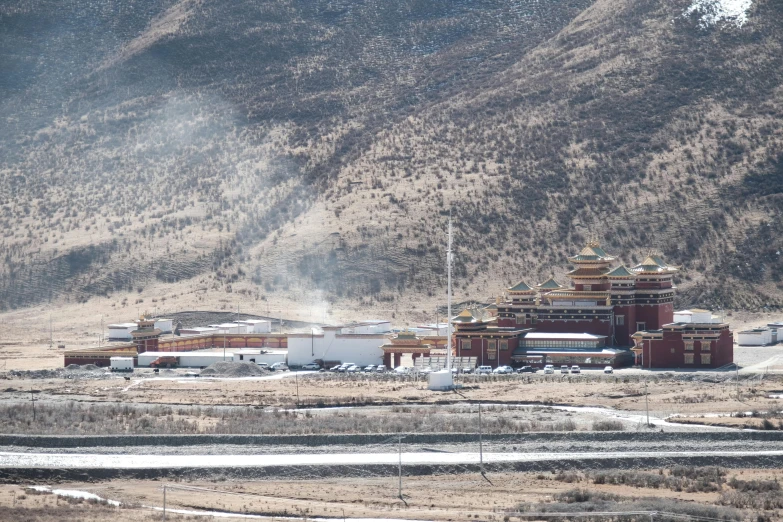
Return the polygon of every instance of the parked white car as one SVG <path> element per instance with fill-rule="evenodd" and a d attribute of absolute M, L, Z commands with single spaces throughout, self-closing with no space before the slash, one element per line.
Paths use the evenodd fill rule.
<path fill-rule="evenodd" d="M 366 373 L 369 373 L 374 371 L 375 369 L 375 365 L 369 365 L 365 367 L 363 371 Z"/>
<path fill-rule="evenodd" d="M 604 371 L 605 374 L 612 374 L 613 372 L 613 367 L 611 366 L 606 366 L 603 371 Z"/>
<path fill-rule="evenodd" d="M 346 373 L 358 373 L 362 371 L 362 369 L 361 367 L 354 364 L 355 365 L 352 365 L 346 369 Z"/>
<path fill-rule="evenodd" d="M 268 368 L 272 371 L 283 371 L 288 370 L 288 368 L 286 364 L 282 362 L 276 362 L 278 363 L 274 363 Z"/>
<path fill-rule="evenodd" d="M 387 371 L 387 369 L 385 365 L 381 364 L 376 367 L 375 370 L 376 373 L 383 373 Z"/>
<path fill-rule="evenodd" d="M 320 365 L 316 363 L 312 362 L 314 363 L 309 363 L 302 366 L 302 370 L 316 370 L 316 371 L 320 369 Z"/>
<path fill-rule="evenodd" d="M 405 374 L 409 373 L 409 368 L 404 366 L 399 366 L 394 369 L 394 373 Z"/>
<path fill-rule="evenodd" d="M 553 374 L 555 373 L 554 366 L 552 365 L 546 365 L 544 368 L 544 373 L 547 374 Z"/>
<path fill-rule="evenodd" d="M 513 369 L 509 366 L 500 366 L 492 371 L 495 374 L 512 374 L 514 373 Z"/>
<path fill-rule="evenodd" d="M 476 373 L 479 374 L 491 374 L 493 371 L 492 367 L 487 365 L 482 365 L 477 368 Z"/>

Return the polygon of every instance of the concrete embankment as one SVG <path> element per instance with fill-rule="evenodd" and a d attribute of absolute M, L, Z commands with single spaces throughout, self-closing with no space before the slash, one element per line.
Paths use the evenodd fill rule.
<path fill-rule="evenodd" d="M 380 444 L 396 438 L 399 434 L 303 435 L 227 435 L 217 434 L 195 435 L 90 435 L 86 436 L 14 435 L 0 435 L 0 446 L 32 448 L 69 448 L 151 446 L 162 447 L 214 445 L 295 446 L 366 445 Z M 539 442 L 575 443 L 621 443 L 691 441 L 716 442 L 762 441 L 771 442 L 783 442 L 783 431 L 733 431 L 691 432 L 547 432 L 482 435 L 485 442 L 502 442 L 507 444 Z M 478 442 L 478 433 L 422 433 L 416 434 L 405 434 L 405 444 L 445 444 Z"/>

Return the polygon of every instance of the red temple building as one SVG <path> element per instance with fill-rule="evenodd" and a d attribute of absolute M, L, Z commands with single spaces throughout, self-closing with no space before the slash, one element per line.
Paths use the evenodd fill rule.
<path fill-rule="evenodd" d="M 143 353 L 148 351 L 153 352 L 158 350 L 159 339 L 162 331 L 155 327 L 155 319 L 147 319 L 144 315 L 137 322 L 137 329 L 131 332 L 132 338 L 138 353 Z"/>
<path fill-rule="evenodd" d="M 675 289 L 673 278 L 679 268 L 667 264 L 660 256 L 650 255 L 634 267 L 612 266 L 616 258 L 606 253 L 597 242 L 590 241 L 580 253 L 568 259 L 574 268 L 566 274 L 570 281 L 569 287 L 562 285 L 552 278 L 536 286 L 521 282 L 508 289 L 508 298 L 499 300 L 492 314 L 467 310 L 455 317 L 455 356 L 476 356 L 478 363 L 492 366 L 530 364 L 576 364 L 588 366 L 628 366 L 635 363 L 645 367 L 688 368 L 721 366 L 733 361 L 733 340 L 727 324 L 713 322 L 708 326 L 687 326 L 675 322 L 673 304 Z M 700 352 L 709 345 L 700 336 L 709 336 L 714 355 Z M 693 357 L 687 352 L 693 344 L 699 348 Z M 643 359 L 643 346 L 647 346 L 647 360 Z M 694 336 L 695 344 L 684 340 L 683 335 L 689 339 Z"/>
<path fill-rule="evenodd" d="M 606 336 L 610 346 L 633 346 L 631 335 L 637 331 L 660 328 L 673 320 L 673 307 L 674 289 L 672 277 L 678 269 L 667 264 L 658 256 L 648 256 L 642 263 L 630 268 L 621 265 L 615 268 L 610 267 L 615 258 L 609 255 L 595 242 L 590 242 L 578 255 L 568 258 L 575 268 L 567 274 L 571 282 L 571 288 L 563 287 L 552 278 L 534 287 L 522 282 L 508 289 L 510 299 L 498 306 L 498 327 L 533 327 L 540 332 L 585 333 Z"/>

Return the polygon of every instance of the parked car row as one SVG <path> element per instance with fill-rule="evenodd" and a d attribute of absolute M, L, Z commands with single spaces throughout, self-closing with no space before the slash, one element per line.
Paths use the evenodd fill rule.
<path fill-rule="evenodd" d="M 538 368 L 530 366 L 523 366 L 515 369 L 506 365 L 495 368 L 488 365 L 482 365 L 475 368 L 452 369 L 452 374 L 465 373 L 506 375 L 517 373 L 538 373 Z M 384 373 L 390 370 L 384 365 L 369 365 L 364 367 L 351 363 L 343 363 L 329 368 L 329 372 L 344 373 Z M 399 366 L 390 371 L 399 374 L 416 373 L 425 375 L 435 371 L 430 367 L 419 368 Z M 577 365 L 560 365 L 560 374 L 581 374 L 581 368 Z M 310 363 L 302 366 L 302 370 L 316 370 L 327 371 L 321 368 L 317 363 Z M 554 374 L 556 370 L 554 365 L 549 364 L 544 367 L 544 374 Z M 272 370 L 288 369 L 284 363 L 276 363 L 269 367 Z M 603 369 L 604 373 L 609 374 L 613 373 L 613 367 L 607 366 Z M 281 364 L 283 368 L 276 367 Z"/>
<path fill-rule="evenodd" d="M 386 365 L 370 365 L 362 367 L 353 363 L 344 363 L 332 367 L 327 371 L 339 373 L 383 373 L 387 371 Z"/>

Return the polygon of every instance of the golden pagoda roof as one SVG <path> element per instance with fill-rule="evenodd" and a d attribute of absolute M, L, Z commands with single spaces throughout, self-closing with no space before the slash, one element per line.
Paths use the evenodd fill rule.
<path fill-rule="evenodd" d="M 398 332 L 395 338 L 398 339 L 418 339 L 415 332 L 412 331 L 408 329 Z"/>
<path fill-rule="evenodd" d="M 567 274 L 568 277 L 577 278 L 598 278 L 602 277 L 611 270 L 607 267 L 584 267 L 580 266 L 573 270 Z"/>
<path fill-rule="evenodd" d="M 631 272 L 627 269 L 625 265 L 620 265 L 606 274 L 610 278 L 620 278 L 635 277 L 635 274 Z"/>
<path fill-rule="evenodd" d="M 459 323 L 474 323 L 481 321 L 474 315 L 472 311 L 468 309 L 465 309 L 452 319 L 452 322 Z"/>
<path fill-rule="evenodd" d="M 555 290 L 564 288 L 564 286 L 556 282 L 552 276 L 548 280 L 535 286 L 538 290 Z"/>
<path fill-rule="evenodd" d="M 649 274 L 652 273 L 673 273 L 678 271 L 678 267 L 668 265 L 661 257 L 654 255 L 648 255 L 643 262 L 636 265 L 630 269 L 632 271 L 638 274 L 643 273 Z"/>
<path fill-rule="evenodd" d="M 576 297 L 587 298 L 604 299 L 610 295 L 610 291 L 583 291 L 572 289 L 564 289 L 550 292 L 546 294 L 545 298 L 549 299 L 559 297 Z"/>
<path fill-rule="evenodd" d="M 520 281 L 515 285 L 507 289 L 509 292 L 520 293 L 532 293 L 536 291 L 531 287 L 524 282 Z"/>
<path fill-rule="evenodd" d="M 577 255 L 568 258 L 570 262 L 574 263 L 594 261 L 603 262 L 608 262 L 613 260 L 616 258 L 608 254 L 603 250 L 597 241 L 589 241 L 585 247 Z"/>

